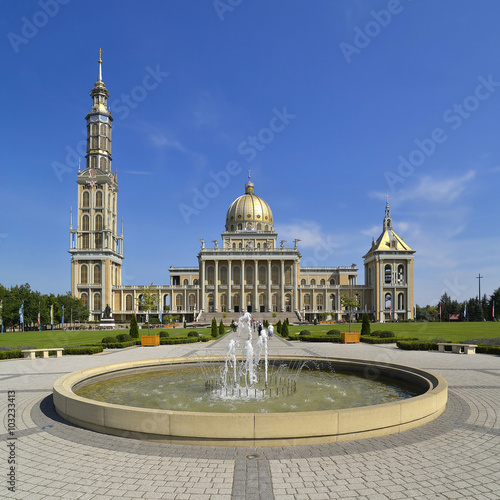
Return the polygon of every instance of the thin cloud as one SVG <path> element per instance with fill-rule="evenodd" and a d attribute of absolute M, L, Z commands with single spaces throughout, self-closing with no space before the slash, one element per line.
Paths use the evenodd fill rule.
<path fill-rule="evenodd" d="M 149 171 L 140 171 L 128 170 L 123 172 L 126 174 L 135 175 L 153 175 L 153 173 Z"/>

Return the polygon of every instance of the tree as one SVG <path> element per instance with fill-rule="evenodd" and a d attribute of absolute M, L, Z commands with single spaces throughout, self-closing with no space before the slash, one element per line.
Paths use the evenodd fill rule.
<path fill-rule="evenodd" d="M 363 316 L 361 332 L 361 335 L 370 335 L 371 331 L 370 322 L 369 317 L 367 313 L 364 313 Z"/>
<path fill-rule="evenodd" d="M 219 327 L 219 331 L 218 332 L 220 336 L 223 336 L 225 334 L 225 330 L 222 318 L 220 321 Z"/>
<path fill-rule="evenodd" d="M 351 328 L 352 312 L 353 309 L 358 309 L 359 307 L 359 296 L 357 295 L 352 296 L 349 294 L 341 294 L 341 301 L 342 305 L 345 309 L 349 311 L 349 332 L 351 332 Z"/>
<path fill-rule="evenodd" d="M 131 337 L 135 339 L 139 338 L 139 333 L 138 328 L 137 319 L 135 314 L 132 314 L 129 333 Z"/>
<path fill-rule="evenodd" d="M 218 336 L 218 331 L 216 319 L 217 318 L 213 317 L 211 327 L 211 335 L 214 339 L 215 338 Z"/>
<path fill-rule="evenodd" d="M 156 292 L 153 288 L 153 282 L 148 286 L 144 287 L 140 290 L 140 294 L 137 300 L 139 310 L 143 310 L 147 312 L 148 334 L 150 333 L 150 323 L 149 319 L 150 311 L 158 309 L 158 296 Z"/>
<path fill-rule="evenodd" d="M 288 338 L 289 334 L 288 326 L 288 322 L 285 320 L 282 325 L 281 328 L 281 336 L 284 338 Z"/>
<path fill-rule="evenodd" d="M 499 317 L 500 309 L 500 288 L 498 288 L 498 289 L 494 291 L 490 298 L 489 304 L 490 306 L 489 311 L 490 309 L 490 317 L 494 322 Z"/>
<path fill-rule="evenodd" d="M 276 325 L 276 332 L 279 334 L 281 334 L 282 326 L 281 320 L 280 319 Z"/>

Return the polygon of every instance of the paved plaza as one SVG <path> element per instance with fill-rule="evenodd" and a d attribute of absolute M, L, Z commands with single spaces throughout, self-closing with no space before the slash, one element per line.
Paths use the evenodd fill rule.
<path fill-rule="evenodd" d="M 52 384 L 59 377 L 69 372 L 115 362 L 184 356 L 205 356 L 224 353 L 227 340 L 206 343 L 106 351 L 101 355 L 28 360 L 0 360 L 0 409 L 2 416 L 0 463 L 2 467 L 0 498 L 44 500 L 54 499 L 103 500 L 135 498 L 149 499 L 230 500 L 296 500 L 365 499 L 369 500 L 404 499 L 500 499 L 500 357 L 489 355 L 464 355 L 434 352 L 400 351 L 393 345 L 291 343 L 275 337 L 270 340 L 270 354 L 319 355 L 405 364 L 432 371 L 445 377 L 449 384 L 448 410 L 436 420 L 420 428 L 391 436 L 335 444 L 288 447 L 250 448 L 175 445 L 141 441 L 105 435 L 74 427 L 58 417 L 52 405 Z M 12 437 L 8 431 L 7 409 L 10 392 L 15 391 L 16 426 Z M 8 458 L 15 458 L 15 492 L 8 490 L 9 470 Z M 6 447 L 15 438 L 15 447 Z"/>

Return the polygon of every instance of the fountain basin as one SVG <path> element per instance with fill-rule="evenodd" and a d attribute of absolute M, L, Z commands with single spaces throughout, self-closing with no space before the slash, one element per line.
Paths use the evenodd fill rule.
<path fill-rule="evenodd" d="M 338 370 L 360 373 L 371 379 L 381 375 L 406 382 L 418 388 L 421 394 L 411 398 L 383 404 L 345 409 L 284 413 L 222 413 L 158 410 L 105 403 L 81 397 L 72 392 L 74 388 L 104 378 L 127 374 L 131 372 L 166 367 L 191 365 L 197 361 L 192 358 L 173 358 L 112 364 L 72 373 L 59 378 L 54 384 L 53 390 L 54 404 L 58 414 L 75 425 L 103 433 L 139 439 L 145 439 L 177 444 L 189 444 L 219 446 L 278 446 L 329 443 L 380 436 L 402 432 L 428 423 L 444 412 L 447 401 L 447 383 L 443 378 L 430 372 L 406 366 L 368 361 L 331 358 L 280 356 L 279 361 L 292 362 L 307 360 L 320 362 L 329 361 Z M 224 357 L 213 357 L 213 362 L 224 362 Z"/>

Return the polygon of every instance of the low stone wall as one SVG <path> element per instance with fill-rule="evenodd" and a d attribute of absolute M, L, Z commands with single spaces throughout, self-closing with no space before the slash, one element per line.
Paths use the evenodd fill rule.
<path fill-rule="evenodd" d="M 374 437 L 402 432 L 428 423 L 443 413 L 446 407 L 448 394 L 447 383 L 444 378 L 426 371 L 395 364 L 332 358 L 299 357 L 281 356 L 281 361 L 315 360 L 320 363 L 326 360 L 340 370 L 363 372 L 366 376 L 375 377 L 382 375 L 405 381 L 417 386 L 424 391 L 421 395 L 391 403 L 337 410 L 279 413 L 234 413 L 186 412 L 148 409 L 109 404 L 80 397 L 73 392 L 74 387 L 106 377 L 122 375 L 129 370 L 157 369 L 174 365 L 186 365 L 197 362 L 191 358 L 178 358 L 120 363 L 89 369 L 63 376 L 54 383 L 53 394 L 56 411 L 62 417 L 78 426 L 104 433 L 139 439 L 146 439 L 177 444 L 190 444 L 218 446 L 280 446 L 328 443 Z M 223 361 L 223 357 L 214 357 L 212 361 Z"/>

